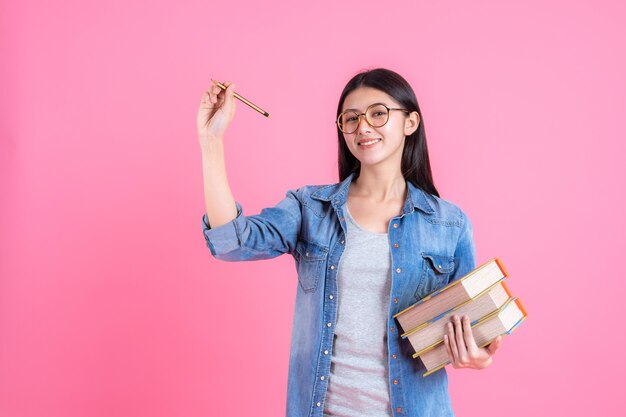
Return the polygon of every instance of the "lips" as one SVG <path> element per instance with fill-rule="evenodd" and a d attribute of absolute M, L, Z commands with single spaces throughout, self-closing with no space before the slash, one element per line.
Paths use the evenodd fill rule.
<path fill-rule="evenodd" d="M 383 140 L 380 138 L 364 138 L 366 139 L 362 139 L 357 142 L 358 145 L 362 145 L 364 143 L 370 142 L 374 140 L 379 140 L 377 141 Z"/>

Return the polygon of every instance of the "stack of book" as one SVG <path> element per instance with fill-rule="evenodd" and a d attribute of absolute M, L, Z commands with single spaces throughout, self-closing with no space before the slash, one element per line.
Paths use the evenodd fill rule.
<path fill-rule="evenodd" d="M 433 373 L 450 363 L 443 337 L 447 333 L 446 326 L 453 315 L 462 316 L 469 315 L 473 335 L 477 345 L 483 347 L 489 344 L 499 335 L 508 335 L 523 322 L 527 315 L 526 311 L 518 298 L 512 296 L 510 291 L 504 282 L 508 275 L 500 259 L 495 258 L 448 285 L 429 294 L 416 303 L 398 313 L 394 317 L 402 329 L 402 338 L 408 340 L 415 351 L 413 358 L 420 358 L 426 369 L 424 377 Z"/>

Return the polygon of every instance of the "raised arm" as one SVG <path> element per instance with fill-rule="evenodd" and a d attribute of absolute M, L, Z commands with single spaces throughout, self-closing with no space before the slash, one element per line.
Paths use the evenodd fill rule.
<path fill-rule="evenodd" d="M 226 92 L 217 86 L 211 86 L 208 91 L 203 94 L 197 115 L 197 123 L 198 137 L 201 149 L 206 212 L 211 226 L 216 227 L 225 224 L 234 219 L 237 213 L 236 204 L 228 182 L 225 164 L 223 140 L 225 132 L 235 114 L 235 101 L 233 95 L 234 84 L 225 82 L 228 87 Z"/>
<path fill-rule="evenodd" d="M 204 238 L 213 256 L 224 261 L 240 261 L 272 258 L 284 253 L 294 252 L 301 221 L 301 208 L 299 196 L 301 189 L 288 191 L 286 197 L 275 206 L 263 209 L 259 215 L 244 216 L 242 206 L 234 199 L 228 181 L 225 164 L 223 140 L 225 132 L 235 113 L 235 101 L 233 95 L 233 84 L 225 82 L 228 87 L 225 91 L 213 85 L 202 97 L 197 116 L 198 137 L 201 149 L 206 213 L 202 216 Z"/>

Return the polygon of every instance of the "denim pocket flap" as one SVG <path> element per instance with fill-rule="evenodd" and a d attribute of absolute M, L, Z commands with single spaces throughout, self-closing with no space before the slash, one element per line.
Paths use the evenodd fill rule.
<path fill-rule="evenodd" d="M 422 257 L 426 260 L 430 262 L 433 270 L 439 273 L 451 273 L 454 269 L 454 257 L 438 255 L 434 254 L 422 253 Z"/>
<path fill-rule="evenodd" d="M 324 267 L 329 249 L 322 245 L 302 240 L 298 240 L 296 244 L 298 278 L 300 285 L 305 292 L 314 292 L 320 279 L 324 272 Z"/>
<path fill-rule="evenodd" d="M 415 297 L 418 301 L 434 291 L 439 289 L 446 285 L 451 274 L 454 271 L 455 263 L 453 256 L 447 256 L 430 253 L 421 253 L 423 261 L 422 271 L 419 284 L 415 293 Z"/>

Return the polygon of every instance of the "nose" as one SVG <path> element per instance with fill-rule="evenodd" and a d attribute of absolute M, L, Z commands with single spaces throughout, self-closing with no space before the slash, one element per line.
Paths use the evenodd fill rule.
<path fill-rule="evenodd" d="M 367 121 L 365 114 L 361 114 L 358 121 L 357 132 L 361 133 L 370 132 L 371 132 L 371 127 Z"/>

